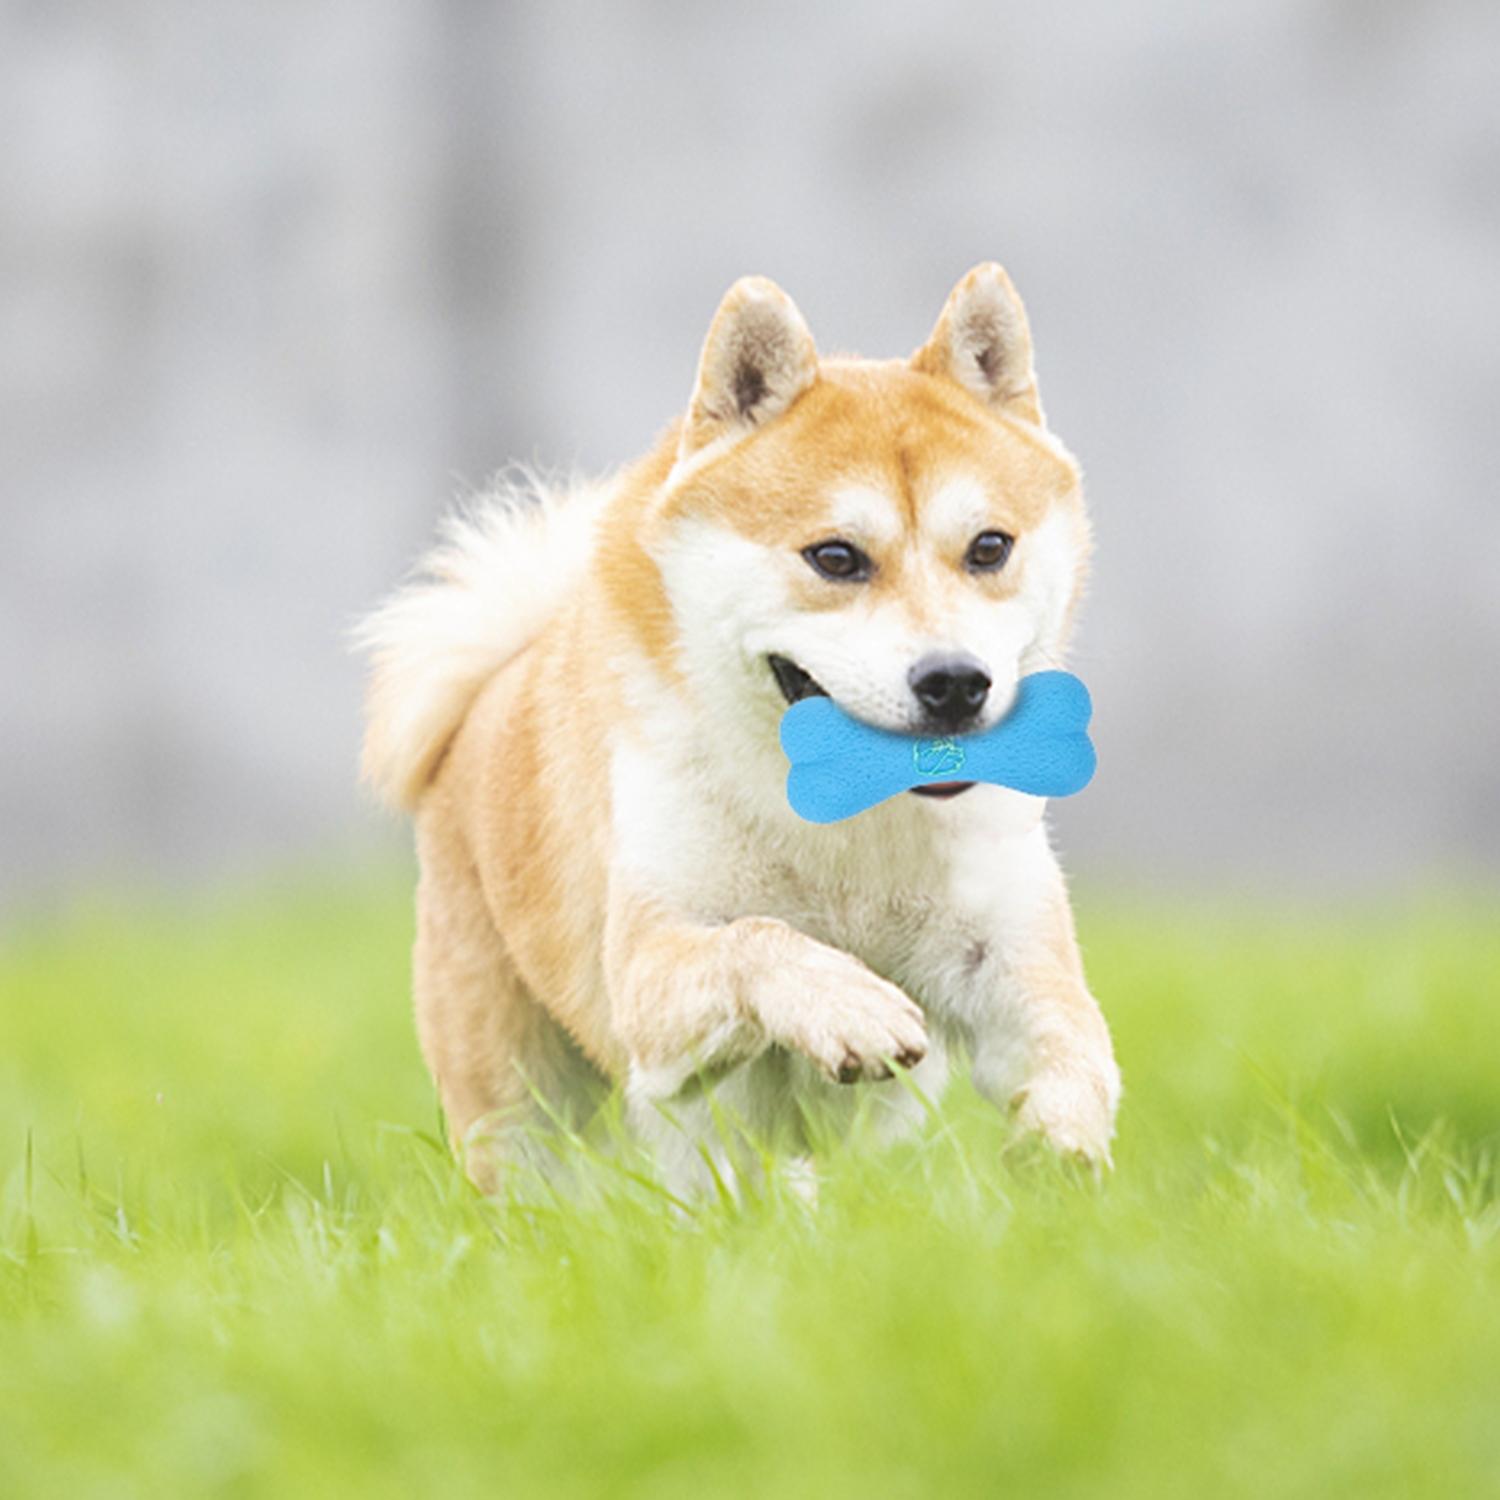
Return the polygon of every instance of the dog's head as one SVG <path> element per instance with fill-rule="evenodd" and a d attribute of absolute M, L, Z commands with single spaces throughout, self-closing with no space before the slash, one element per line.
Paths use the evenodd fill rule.
<path fill-rule="evenodd" d="M 855 717 L 895 731 L 931 734 L 984 730 L 1005 714 L 1023 673 L 1060 663 L 1090 550 L 1078 468 L 1042 423 L 1025 312 L 1004 270 L 990 263 L 968 273 L 951 295 L 930 338 L 909 361 L 821 360 L 798 309 L 773 283 L 750 277 L 731 288 L 711 325 L 671 470 L 650 523 L 649 549 L 656 559 L 674 617 L 678 661 L 691 689 L 717 714 L 764 725 L 800 696 L 826 692 Z"/>

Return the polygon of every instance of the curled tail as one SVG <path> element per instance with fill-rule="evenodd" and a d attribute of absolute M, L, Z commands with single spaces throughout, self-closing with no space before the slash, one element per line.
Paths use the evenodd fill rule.
<path fill-rule="evenodd" d="M 528 474 L 522 483 L 509 483 L 443 522 L 439 544 L 423 559 L 414 578 L 355 628 L 354 643 L 371 661 L 361 773 L 384 801 L 404 809 L 413 808 L 485 682 L 538 635 L 589 558 L 595 520 L 607 487 L 552 488 Z"/>

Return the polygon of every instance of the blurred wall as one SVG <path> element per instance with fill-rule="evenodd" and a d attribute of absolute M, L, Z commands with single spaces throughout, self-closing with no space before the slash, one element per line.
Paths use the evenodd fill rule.
<path fill-rule="evenodd" d="M 1103 770 L 1088 795 L 1057 810 L 1069 865 L 1086 877 L 1327 887 L 1493 872 L 1500 866 L 1500 502 L 1500 6 L 1388 0 L 1044 6 L 937 0 L 922 7 L 302 0 L 234 7 L 147 0 L 0 0 L 0 902 L 26 902 L 108 880 L 201 879 L 320 852 L 375 850 L 398 838 L 354 789 L 360 677 L 340 638 L 349 620 L 397 579 L 447 500 L 512 456 L 589 468 L 634 456 L 685 400 L 699 340 L 726 284 L 748 270 L 773 275 L 796 296 L 824 348 L 895 354 L 921 342 L 953 281 L 975 260 L 1002 258 L 1029 302 L 1049 418 L 1085 463 L 1101 545 L 1077 666 L 1095 689 Z"/>

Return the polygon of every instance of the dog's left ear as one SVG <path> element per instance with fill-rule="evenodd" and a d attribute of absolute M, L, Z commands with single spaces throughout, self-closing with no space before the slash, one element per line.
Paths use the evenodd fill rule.
<path fill-rule="evenodd" d="M 678 455 L 686 457 L 720 437 L 750 431 L 784 412 L 817 378 L 817 352 L 807 325 L 790 297 L 766 277 L 745 277 L 734 284 L 721 302 L 707 335 Z"/>
<path fill-rule="evenodd" d="M 1039 425 L 1043 420 L 1033 367 L 1031 338 L 1025 310 L 1005 270 L 995 262 L 975 266 L 954 288 L 927 343 L 911 358 L 912 369 L 953 379 L 987 404 Z"/>

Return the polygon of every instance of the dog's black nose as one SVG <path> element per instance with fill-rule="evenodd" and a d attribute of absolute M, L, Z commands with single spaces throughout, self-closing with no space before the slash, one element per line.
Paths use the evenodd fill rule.
<path fill-rule="evenodd" d="M 991 678 L 977 659 L 966 654 L 932 654 L 919 660 L 908 673 L 908 680 L 914 694 L 933 722 L 947 729 L 954 729 L 973 719 L 983 706 L 991 684 Z"/>

